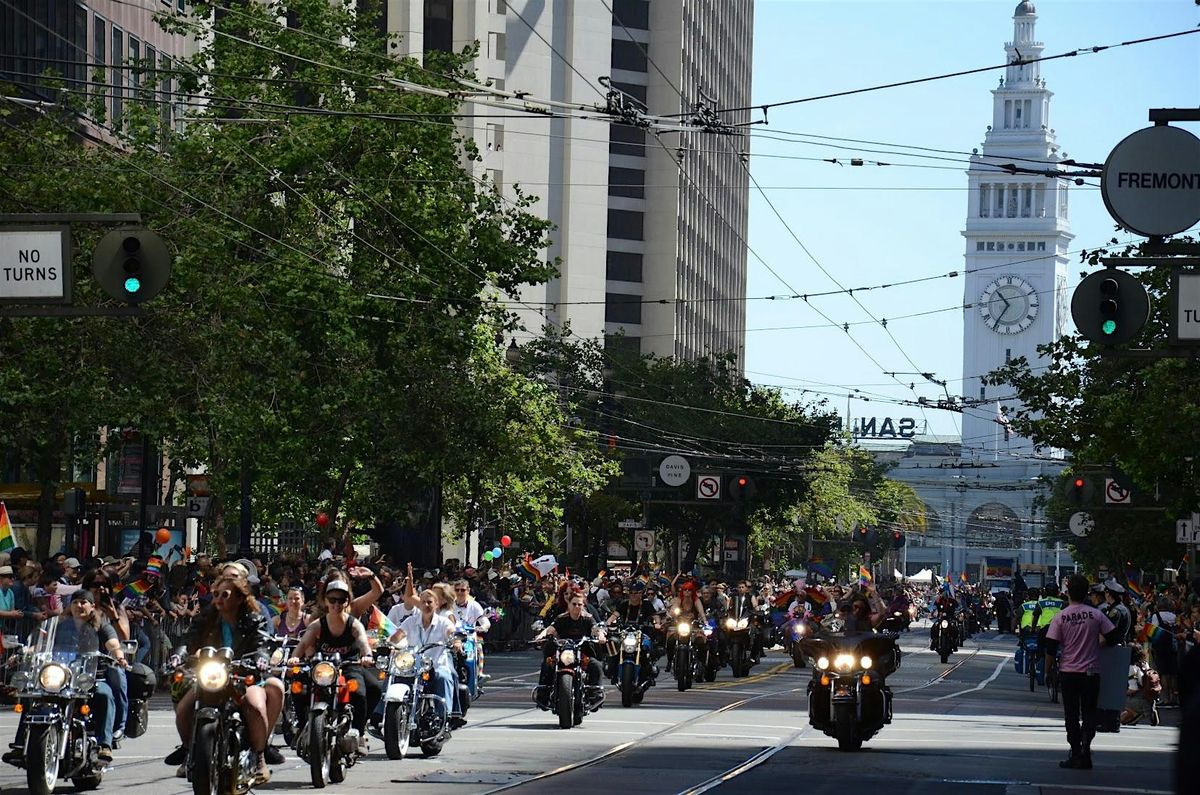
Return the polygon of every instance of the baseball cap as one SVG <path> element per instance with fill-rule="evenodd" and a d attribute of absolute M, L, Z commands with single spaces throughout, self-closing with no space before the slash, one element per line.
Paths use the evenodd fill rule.
<path fill-rule="evenodd" d="M 344 582 L 340 580 L 333 580 L 326 584 L 325 589 L 326 595 L 332 591 L 340 591 L 345 592 L 348 596 L 351 592 L 350 587 Z"/>
<path fill-rule="evenodd" d="M 0 576 L 13 576 L 14 572 L 13 567 L 9 565 L 0 566 Z"/>
<path fill-rule="evenodd" d="M 80 568 L 81 565 L 79 560 L 74 557 L 68 557 L 63 563 L 64 568 Z"/>
<path fill-rule="evenodd" d="M 93 593 L 89 590 L 80 590 L 75 592 L 71 598 L 71 602 L 90 602 L 95 605 L 96 601 Z"/>

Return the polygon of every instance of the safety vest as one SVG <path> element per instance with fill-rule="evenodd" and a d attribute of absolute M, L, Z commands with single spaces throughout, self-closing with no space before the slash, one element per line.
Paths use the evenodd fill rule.
<path fill-rule="evenodd" d="M 1041 610 L 1038 619 L 1037 629 L 1041 629 L 1048 626 L 1056 615 L 1064 609 L 1065 605 L 1062 599 L 1054 598 L 1044 598 L 1037 603 Z"/>
<path fill-rule="evenodd" d="M 1032 629 L 1034 612 L 1038 606 L 1038 601 L 1031 600 L 1021 603 L 1021 609 L 1022 611 L 1019 626 L 1022 629 Z"/>

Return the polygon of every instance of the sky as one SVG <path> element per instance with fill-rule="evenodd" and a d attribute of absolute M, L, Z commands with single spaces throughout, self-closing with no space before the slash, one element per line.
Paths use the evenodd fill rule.
<path fill-rule="evenodd" d="M 849 289 L 962 271 L 967 203 L 965 155 L 924 152 L 951 160 L 926 160 L 898 154 L 894 146 L 856 144 L 816 145 L 783 135 L 784 131 L 966 152 L 981 145 L 992 111 L 992 94 L 1004 69 L 770 110 L 769 125 L 755 127 L 750 170 L 788 226 L 779 220 L 761 194 L 751 187 L 747 297 L 816 292 L 838 289 L 813 260 Z M 756 383 L 785 387 L 790 399 L 826 399 L 842 416 L 912 417 L 932 434 L 959 434 L 957 413 L 887 403 L 887 399 L 944 398 L 946 391 L 916 375 L 884 376 L 883 371 L 932 372 L 953 396 L 961 394 L 963 309 L 963 280 L 960 276 L 856 294 L 865 310 L 847 295 L 784 301 L 747 301 L 746 376 Z M 870 2 L 851 0 L 755 0 L 753 102 L 760 104 L 854 89 L 1005 63 L 1004 43 L 1012 39 L 1016 0 L 937 0 Z M 1164 41 L 1121 47 L 1042 63 L 1040 71 L 1052 93 L 1050 119 L 1063 153 L 1080 162 L 1102 163 L 1121 138 L 1148 125 L 1148 108 L 1200 106 L 1200 33 Z M 1045 44 L 1044 56 L 1195 28 L 1200 22 L 1200 7 L 1192 0 L 1036 0 L 1037 38 Z M 1091 249 L 1112 239 L 1141 239 L 1115 230 L 1095 180 L 1092 187 L 1071 187 L 1072 251 Z M 858 167 L 792 158 L 874 159 L 936 167 Z M 923 317 L 841 328 L 844 323 L 945 309 Z M 1070 286 L 1076 285 L 1085 266 L 1071 266 Z M 817 307 L 838 325 L 834 327 L 811 307 Z M 1200 123 L 1183 126 L 1200 135 Z"/>

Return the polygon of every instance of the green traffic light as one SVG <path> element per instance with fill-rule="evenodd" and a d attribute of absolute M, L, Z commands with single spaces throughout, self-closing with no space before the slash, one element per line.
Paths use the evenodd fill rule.
<path fill-rule="evenodd" d="M 1106 335 L 1111 335 L 1115 333 L 1117 329 L 1116 321 L 1110 319 L 1103 322 L 1101 328 L 1102 332 Z"/>
<path fill-rule="evenodd" d="M 142 284 L 139 278 L 131 276 L 126 278 L 124 282 L 124 288 L 126 292 L 132 295 L 138 293 L 141 289 Z"/>

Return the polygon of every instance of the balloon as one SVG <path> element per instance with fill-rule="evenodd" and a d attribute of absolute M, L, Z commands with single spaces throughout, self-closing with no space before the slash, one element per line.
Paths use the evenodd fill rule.
<path fill-rule="evenodd" d="M 158 529 L 155 535 L 155 540 L 156 544 L 161 545 L 168 544 L 171 540 L 171 531 L 164 527 Z"/>
<path fill-rule="evenodd" d="M 493 558 L 497 558 L 497 559 L 501 557 L 503 553 L 502 548 L 498 546 L 493 548 L 492 552 Z"/>
<path fill-rule="evenodd" d="M 316 523 L 319 527 L 323 528 L 327 527 L 330 521 L 328 515 L 324 512 L 319 512 L 315 518 Z"/>
<path fill-rule="evenodd" d="M 491 550 L 483 552 L 483 559 L 486 561 L 491 561 L 493 558 L 493 554 Z"/>
<path fill-rule="evenodd" d="M 509 547 L 511 545 L 512 541 L 511 537 L 507 535 L 503 535 L 500 539 L 500 545 L 505 548 Z"/>

